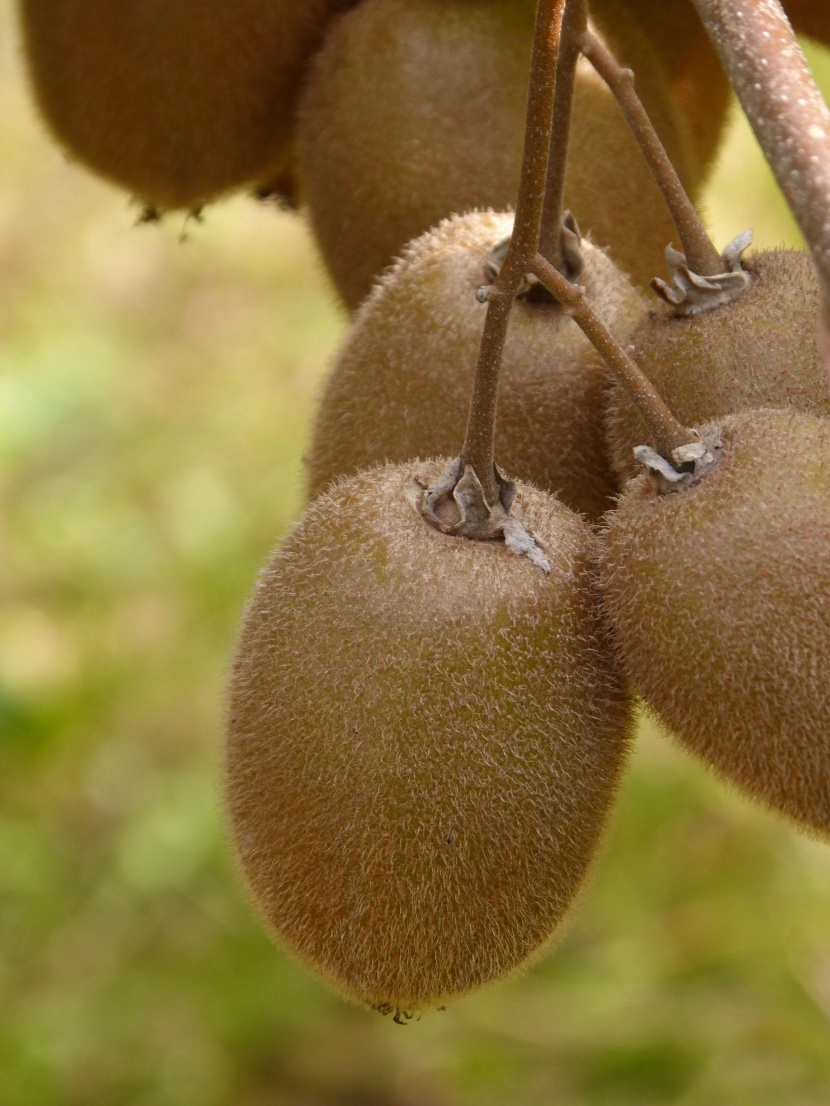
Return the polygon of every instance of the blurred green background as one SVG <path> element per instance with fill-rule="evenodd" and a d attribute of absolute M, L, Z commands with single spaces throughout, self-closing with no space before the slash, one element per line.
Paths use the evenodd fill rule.
<path fill-rule="evenodd" d="M 301 505 L 301 461 L 313 399 L 344 327 L 299 219 L 240 200 L 215 207 L 200 226 L 177 218 L 139 229 L 124 197 L 67 163 L 39 126 L 25 91 L 8 0 L 0 2 L 0 758 L 0 1104 L 12 1106 L 640 1106 L 673 1103 L 689 1106 L 825 1106 L 830 1099 L 830 852 L 727 793 L 665 739 L 645 728 L 596 879 L 558 950 L 528 974 L 404 1027 L 343 1003 L 268 941 L 248 908 L 225 841 L 220 785 L 223 685 L 237 618 L 257 569 Z M 760 246 L 794 242 L 797 237 L 747 132 L 737 119 L 707 204 L 719 245 L 750 224 Z M 813 50 L 816 71 L 830 91 L 830 64 Z"/>

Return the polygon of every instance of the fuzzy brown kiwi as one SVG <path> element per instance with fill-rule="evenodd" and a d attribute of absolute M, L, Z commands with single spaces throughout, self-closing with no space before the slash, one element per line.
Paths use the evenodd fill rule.
<path fill-rule="evenodd" d="M 830 434 L 830 422 L 795 410 L 754 410 L 718 420 L 724 450 L 721 462 L 691 487 L 663 495 L 649 475 L 632 480 L 608 521 L 600 572 L 605 601 L 623 668 L 645 701 L 681 743 L 745 793 L 814 832 L 830 836 Z"/>
<path fill-rule="evenodd" d="M 627 747 L 629 711 L 598 614 L 595 569 L 596 540 L 587 525 L 554 498 L 520 485 L 513 513 L 532 533 L 551 561 L 549 573 L 500 542 L 478 542 L 441 533 L 426 523 L 417 507 L 423 484 L 438 475 L 443 464 L 432 464 L 414 480 L 412 463 L 371 470 L 339 483 L 313 503 L 259 579 L 238 643 L 230 692 L 227 767 L 228 806 L 239 860 L 257 906 L 279 940 L 346 997 L 386 1010 L 412 1011 L 432 1007 L 517 971 L 540 952 L 559 928 L 587 875 L 611 806 Z"/>
<path fill-rule="evenodd" d="M 99 174 L 132 191 L 148 205 L 166 208 L 197 207 L 228 190 L 281 176 L 287 168 L 294 107 L 303 68 L 319 42 L 330 15 L 350 5 L 337 0 L 46 0 L 19 0 L 27 62 L 39 108 L 52 133 L 68 152 Z"/>
<path fill-rule="evenodd" d="M 365 0 L 333 25 L 310 71 L 298 112 L 298 177 L 324 261 L 344 302 L 353 309 L 366 296 L 372 282 L 408 242 L 450 215 L 488 206 L 500 211 L 514 204 L 518 188 L 534 10 L 533 0 L 419 0 Z M 663 251 L 675 232 L 653 179 L 608 90 L 584 59 L 578 67 L 566 203 L 595 241 L 610 245 L 614 258 L 637 282 L 644 283 L 664 271 Z M 597 25 L 623 63 L 636 69 L 638 90 L 685 184 L 695 194 L 704 170 L 665 69 L 641 30 L 622 18 L 602 24 Z"/>
<path fill-rule="evenodd" d="M 675 317 L 667 306 L 661 305 L 647 314 L 631 338 L 634 358 L 676 416 L 688 427 L 749 408 L 791 406 L 823 416 L 830 416 L 830 394 L 822 361 L 817 324 L 820 311 L 820 295 L 815 268 L 807 252 L 780 250 L 751 254 L 743 263 L 753 283 L 734 303 L 691 317 Z M 614 469 L 624 481 L 639 471 L 632 452 L 636 445 L 651 441 L 645 423 L 621 386 L 614 384 L 608 392 L 608 442 Z"/>
<path fill-rule="evenodd" d="M 311 499 L 336 478 L 382 462 L 402 462 L 413 456 L 450 454 L 459 447 L 468 408 L 486 308 L 476 300 L 475 291 L 485 283 L 485 268 L 494 248 L 512 233 L 513 215 L 479 212 L 452 218 L 408 245 L 401 260 L 385 274 L 361 307 L 329 379 L 317 416 L 307 464 Z M 592 348 L 575 322 L 554 303 L 519 301 L 514 307 L 502 365 L 495 454 L 510 475 L 557 494 L 569 506 L 595 520 L 610 506 L 615 489 L 604 445 L 603 401 L 608 379 L 604 363 L 586 356 Z M 584 241 L 585 268 L 578 279 L 595 311 L 624 339 L 645 312 L 645 299 L 603 252 Z"/>

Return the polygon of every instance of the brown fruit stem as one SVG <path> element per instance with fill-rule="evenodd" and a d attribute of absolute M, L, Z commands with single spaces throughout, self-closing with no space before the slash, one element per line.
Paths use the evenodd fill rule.
<path fill-rule="evenodd" d="M 724 270 L 724 262 L 703 226 L 655 130 L 635 89 L 633 71 L 620 66 L 606 46 L 589 31 L 585 30 L 580 39 L 578 47 L 606 84 L 616 100 L 645 158 L 662 193 L 681 241 L 688 266 L 693 272 L 703 276 L 715 276 Z"/>
<path fill-rule="evenodd" d="M 569 312 L 629 393 L 652 431 L 655 450 L 671 462 L 674 450 L 694 443 L 697 438 L 672 415 L 658 393 L 584 300 L 582 289 L 570 283 L 541 253 L 540 247 L 547 188 L 552 175 L 556 190 L 563 180 L 572 92 L 557 76 L 559 43 L 566 24 L 584 34 L 585 0 L 538 0 L 528 96 L 525 141 L 514 228 L 505 259 L 494 283 L 479 295 L 488 302 L 464 444 L 454 473 L 463 475 L 469 465 L 478 481 L 487 506 L 495 508 L 503 504 L 503 488 L 495 466 L 494 445 L 499 372 L 513 303 L 528 273 L 532 273 Z M 556 112 L 564 147 L 552 152 L 552 131 Z M 569 69 L 571 83 L 575 77 L 575 67 Z M 562 219 L 556 225 L 558 243 Z"/>
<path fill-rule="evenodd" d="M 559 39 L 566 0 L 538 0 L 529 85 L 523 159 L 513 232 L 506 256 L 495 283 L 487 289 L 487 308 L 465 437 L 461 455 L 461 473 L 469 464 L 481 484 L 487 503 L 494 508 L 501 500 L 495 468 L 495 423 L 499 375 L 511 309 L 528 268 L 528 262 L 539 250 L 555 91 Z"/>
<path fill-rule="evenodd" d="M 830 329 L 830 115 L 782 7 L 776 0 L 693 0 L 765 156 L 811 250 L 822 290 L 825 331 Z"/>
<path fill-rule="evenodd" d="M 675 450 L 696 441 L 696 436 L 680 423 L 669 410 L 652 384 L 614 338 L 585 300 L 583 289 L 570 283 L 540 254 L 530 261 L 529 269 L 569 313 L 602 356 L 641 413 L 651 431 L 656 451 L 666 459 L 671 459 Z"/>
<path fill-rule="evenodd" d="M 547 172 L 539 250 L 559 271 L 566 272 L 566 263 L 562 247 L 561 229 L 564 212 L 564 196 L 577 67 L 581 52 L 581 41 L 587 32 L 588 16 L 586 0 L 568 0 L 562 17 L 552 122 L 549 144 Z"/>

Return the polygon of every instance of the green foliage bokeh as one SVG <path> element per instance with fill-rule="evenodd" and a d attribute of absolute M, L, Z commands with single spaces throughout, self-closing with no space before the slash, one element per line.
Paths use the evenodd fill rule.
<path fill-rule="evenodd" d="M 260 563 L 302 505 L 302 460 L 312 403 L 343 326 L 300 220 L 238 199 L 210 210 L 203 225 L 174 218 L 159 227 L 138 227 L 123 197 L 69 164 L 48 140 L 27 97 L 8 1 L 0 4 L 0 893 L 0 1102 L 5 1106 L 575 1106 L 824 1105 L 830 1081 L 830 852 L 731 795 L 645 724 L 614 826 L 591 888 L 558 950 L 530 973 L 404 1028 L 344 1004 L 269 942 L 249 910 L 224 839 L 220 781 L 223 685 L 237 617 Z M 795 232 L 745 129 L 736 123 L 707 204 L 718 243 L 753 224 L 761 246 L 795 242 Z M 830 90 L 828 58 L 812 52 L 818 75 Z"/>

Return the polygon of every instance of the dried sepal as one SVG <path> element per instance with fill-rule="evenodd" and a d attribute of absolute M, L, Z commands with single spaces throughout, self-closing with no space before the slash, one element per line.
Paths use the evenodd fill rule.
<path fill-rule="evenodd" d="M 665 254 L 671 277 L 668 283 L 659 278 L 653 278 L 652 287 L 657 294 L 674 308 L 676 314 L 687 316 L 701 314 L 723 305 L 731 303 L 743 293 L 750 283 L 750 275 L 743 268 L 741 262 L 742 254 L 752 242 L 753 231 L 747 230 L 737 236 L 726 246 L 721 255 L 724 263 L 724 272 L 711 276 L 703 276 L 692 271 L 687 264 L 686 256 L 671 245 L 667 246 Z"/>

